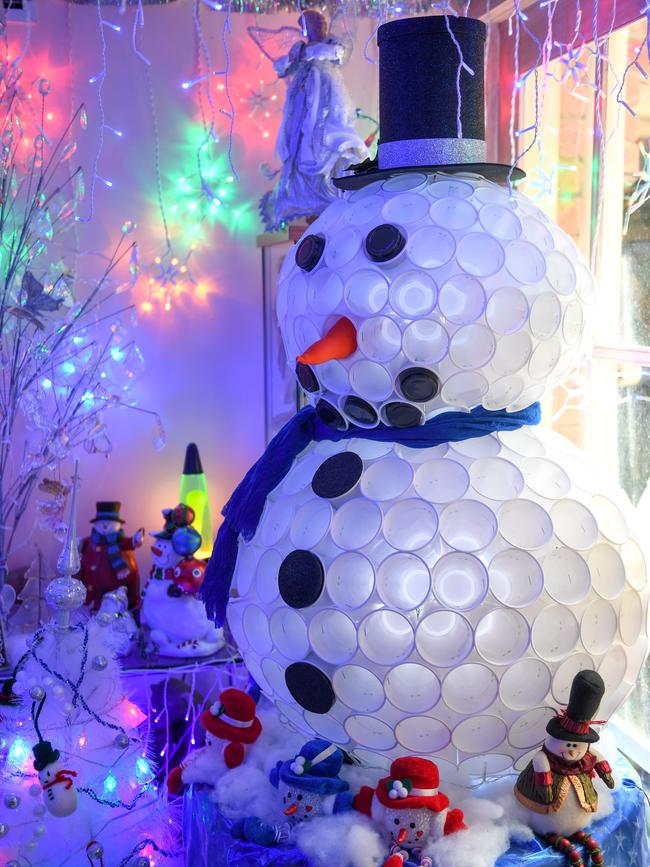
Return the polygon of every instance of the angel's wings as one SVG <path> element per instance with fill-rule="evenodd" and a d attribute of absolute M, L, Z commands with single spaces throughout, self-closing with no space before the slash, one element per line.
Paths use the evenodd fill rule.
<path fill-rule="evenodd" d="M 274 63 L 281 58 L 287 56 L 293 46 L 304 38 L 301 28 L 286 26 L 274 29 L 254 26 L 248 26 L 248 34 L 264 55 Z"/>

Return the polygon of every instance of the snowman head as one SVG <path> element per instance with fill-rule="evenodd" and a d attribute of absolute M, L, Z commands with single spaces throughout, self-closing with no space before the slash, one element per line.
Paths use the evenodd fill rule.
<path fill-rule="evenodd" d="M 116 533 L 121 529 L 121 523 L 119 520 L 107 519 L 99 519 L 94 522 L 94 529 L 101 535 L 108 535 Z"/>
<path fill-rule="evenodd" d="M 589 749 L 590 743 L 581 742 L 572 737 L 567 733 L 567 739 L 560 739 L 555 737 L 549 736 L 545 739 L 544 744 L 547 751 L 552 754 L 561 758 L 566 762 L 573 763 L 579 762 L 585 756 Z"/>
<path fill-rule="evenodd" d="M 397 809 L 385 808 L 382 823 L 390 833 L 393 840 L 400 845 L 407 849 L 423 844 L 430 834 L 436 814 L 427 809 Z"/>
<path fill-rule="evenodd" d="M 57 772 L 63 769 L 63 764 L 60 759 L 57 759 L 38 771 L 38 777 L 41 785 L 51 782 L 56 778 Z"/>
<path fill-rule="evenodd" d="M 279 789 L 282 800 L 282 808 L 285 815 L 293 822 L 300 822 L 323 814 L 326 797 L 318 793 L 280 782 Z M 329 796 L 332 801 L 334 796 Z"/>
<path fill-rule="evenodd" d="M 444 409 L 518 410 L 530 405 L 559 383 L 583 357 L 585 326 L 594 293 L 594 280 L 571 238 L 524 196 L 475 174 L 414 171 L 367 184 L 329 205 L 289 254 L 281 270 L 277 309 L 288 359 L 306 396 L 329 426 L 345 428 L 349 423 L 369 428 L 381 421 L 392 426 L 416 426 Z"/>
<path fill-rule="evenodd" d="M 171 539 L 167 539 L 157 538 L 151 549 L 152 557 L 155 566 L 163 568 L 175 567 L 182 560 L 182 555 L 177 553 L 174 549 Z"/>

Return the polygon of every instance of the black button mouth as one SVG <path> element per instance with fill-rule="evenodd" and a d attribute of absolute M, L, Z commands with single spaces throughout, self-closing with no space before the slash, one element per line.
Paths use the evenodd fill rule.
<path fill-rule="evenodd" d="M 368 256 L 373 262 L 386 262 L 398 256 L 404 248 L 406 244 L 406 239 L 401 231 L 395 224 L 382 224 L 372 229 L 368 234 L 365 241 L 365 249 Z"/>
<path fill-rule="evenodd" d="M 347 422 L 338 409 L 326 400 L 320 399 L 316 405 L 315 410 L 319 417 L 327 426 L 337 430 L 345 430 L 347 427 Z"/>
<path fill-rule="evenodd" d="M 361 398 L 354 396 L 348 396 L 343 405 L 343 410 L 355 424 L 366 426 L 371 426 L 376 424 L 378 420 L 378 414 L 373 406 Z"/>
<path fill-rule="evenodd" d="M 414 367 L 405 370 L 400 373 L 398 377 L 398 382 L 399 388 L 404 397 L 408 400 L 420 403 L 424 403 L 434 398 L 438 393 L 440 389 L 440 382 L 437 376 L 431 371 L 425 368 Z"/>
<path fill-rule="evenodd" d="M 403 428 L 418 426 L 423 423 L 423 413 L 416 407 L 409 404 L 397 402 L 393 402 L 386 405 L 383 410 L 385 416 L 388 424 L 392 427 Z"/>
<path fill-rule="evenodd" d="M 325 247 L 326 241 L 324 236 L 319 234 L 310 234 L 303 238 L 299 244 L 295 254 L 295 259 L 296 263 L 301 270 L 308 272 L 312 271 L 319 263 L 322 257 Z"/>
<path fill-rule="evenodd" d="M 301 362 L 297 362 L 295 370 L 297 378 L 301 387 L 307 392 L 311 393 L 317 392 L 321 389 L 316 375 L 310 366 Z"/>

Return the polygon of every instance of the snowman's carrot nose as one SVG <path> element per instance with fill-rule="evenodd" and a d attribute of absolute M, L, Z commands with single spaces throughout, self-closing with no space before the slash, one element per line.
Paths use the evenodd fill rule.
<path fill-rule="evenodd" d="M 285 815 L 290 816 L 296 813 L 298 809 L 298 806 L 295 802 L 288 807 L 284 810 Z"/>
<path fill-rule="evenodd" d="M 405 828 L 401 828 L 398 835 L 396 839 L 396 842 L 401 845 L 403 843 L 407 836 L 407 831 Z"/>
<path fill-rule="evenodd" d="M 323 337 L 315 342 L 296 359 L 303 364 L 318 364 L 335 359 L 347 358 L 357 350 L 357 337 L 355 325 L 346 317 L 341 317 L 329 330 Z"/>

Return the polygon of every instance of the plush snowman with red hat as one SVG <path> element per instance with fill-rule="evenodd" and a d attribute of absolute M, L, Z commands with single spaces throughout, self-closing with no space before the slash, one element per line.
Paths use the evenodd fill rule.
<path fill-rule="evenodd" d="M 219 700 L 201 714 L 200 721 L 206 730 L 205 747 L 189 754 L 181 765 L 173 769 L 168 776 L 167 784 L 170 794 L 178 794 L 183 785 L 198 782 L 212 783 L 226 769 L 237 768 L 245 759 L 245 746 L 253 743 L 261 736 L 262 724 L 256 714 L 256 703 L 250 695 L 238 689 L 229 688 L 220 693 Z M 225 747 L 221 748 L 225 740 Z"/>
<path fill-rule="evenodd" d="M 354 808 L 369 816 L 389 831 L 393 842 L 388 859 L 384 863 L 384 867 L 400 867 L 404 864 L 431 867 L 433 861 L 421 852 L 426 843 L 466 828 L 462 811 L 458 809 L 449 810 L 449 799 L 438 789 L 439 775 L 437 766 L 428 759 L 413 757 L 404 757 L 396 760 L 391 764 L 390 775 L 379 780 L 375 790 L 365 785 L 354 798 Z"/>

